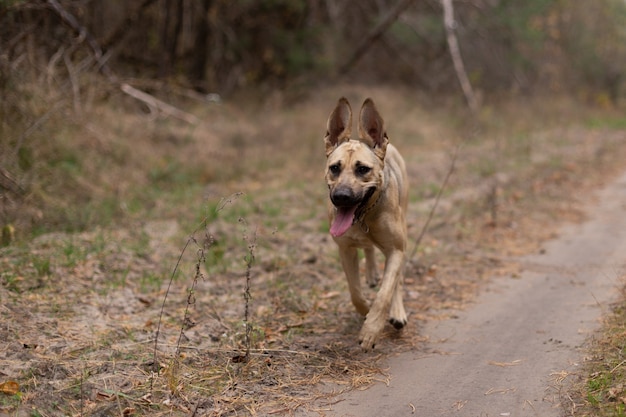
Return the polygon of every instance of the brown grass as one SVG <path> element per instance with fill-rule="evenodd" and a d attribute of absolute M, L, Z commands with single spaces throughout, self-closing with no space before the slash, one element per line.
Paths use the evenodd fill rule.
<path fill-rule="evenodd" d="M 189 106 L 205 122 L 193 129 L 167 120 L 148 121 L 105 106 L 95 106 L 88 120 L 68 129 L 65 148 L 76 149 L 81 158 L 95 158 L 98 153 L 87 144 L 97 141 L 96 149 L 107 150 L 99 163 L 105 171 L 83 170 L 81 194 L 98 203 L 100 194 L 111 195 L 122 208 L 141 201 L 136 208 L 115 210 L 109 221 L 88 223 L 81 232 L 51 232 L 2 248 L 0 288 L 0 381 L 17 381 L 21 394 L 1 397 L 0 412 L 48 415 L 289 415 L 302 408 L 322 413 L 339 393 L 387 380 L 385 358 L 398 352 L 421 349 L 420 322 L 447 318 L 471 301 L 484 283 L 496 276 L 517 273 L 512 256 L 537 250 L 541 241 L 552 236 L 561 222 L 581 220 L 580 208 L 590 192 L 618 170 L 626 154 L 622 130 L 610 127 L 611 115 L 602 115 L 605 125 L 583 123 L 596 115 L 591 111 L 563 101 L 502 103 L 483 109 L 476 133 L 461 149 L 455 170 L 417 253 L 408 266 L 406 304 L 410 317 L 409 326 L 400 333 L 389 327 L 375 353 L 363 353 L 355 342 L 362 320 L 350 305 L 335 248 L 327 232 L 321 139 L 328 114 L 339 94 L 357 101 L 371 95 L 387 121 L 390 137 L 406 157 L 412 186 L 409 227 L 413 243 L 420 233 L 450 164 L 453 148 L 466 135 L 463 111 L 448 103 L 429 111 L 410 95 L 392 88 L 335 86 L 295 101 L 281 95 L 260 103 Z"/>

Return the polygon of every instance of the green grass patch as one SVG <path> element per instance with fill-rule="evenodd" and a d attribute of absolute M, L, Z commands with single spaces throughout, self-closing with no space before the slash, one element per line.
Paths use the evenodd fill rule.
<path fill-rule="evenodd" d="M 605 117 L 595 117 L 591 118 L 586 121 L 585 125 L 590 128 L 606 128 L 618 130 L 626 129 L 626 117 L 620 116 L 607 116 Z"/>

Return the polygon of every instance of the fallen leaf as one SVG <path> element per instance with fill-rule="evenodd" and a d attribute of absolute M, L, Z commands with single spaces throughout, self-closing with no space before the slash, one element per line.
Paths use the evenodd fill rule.
<path fill-rule="evenodd" d="M 97 401 L 98 400 L 102 401 L 107 400 L 111 400 L 115 398 L 115 395 L 111 393 L 107 392 L 98 391 L 96 394 Z"/>
<path fill-rule="evenodd" d="M 338 291 L 330 291 L 320 295 L 320 298 L 324 299 L 328 299 L 336 297 L 340 295 L 341 293 Z"/>
<path fill-rule="evenodd" d="M 520 365 L 522 362 L 522 360 L 515 360 L 511 362 L 503 362 L 489 361 L 488 364 L 491 365 L 503 367 L 513 366 Z"/>
<path fill-rule="evenodd" d="M 7 395 L 15 395 L 20 392 L 19 391 L 19 385 L 17 382 L 13 381 L 6 381 L 8 382 L 1 383 L 0 386 L 0 392 L 1 392 Z"/>
<path fill-rule="evenodd" d="M 615 401 L 624 391 L 624 387 L 621 383 L 613 388 L 612 386 L 608 391 L 608 399 L 612 401 Z"/>

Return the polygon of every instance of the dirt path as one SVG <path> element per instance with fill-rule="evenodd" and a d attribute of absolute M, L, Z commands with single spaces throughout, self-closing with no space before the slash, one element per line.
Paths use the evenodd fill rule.
<path fill-rule="evenodd" d="M 581 369 L 581 347 L 591 332 L 598 327 L 600 315 L 608 309 L 608 304 L 617 294 L 618 285 L 626 272 L 626 174 L 597 194 L 597 199 L 588 209 L 588 222 L 563 228 L 558 238 L 545 244 L 541 254 L 520 258 L 523 271 L 519 277 L 499 279 L 490 286 L 467 311 L 459 312 L 457 319 L 426 324 L 420 331 L 431 340 L 421 351 L 403 354 L 389 360 L 390 384 L 379 383 L 366 390 L 348 393 L 330 405 L 320 407 L 320 412 L 329 416 L 457 416 L 461 417 L 522 416 L 563 416 L 568 406 L 563 390 L 575 372 Z"/>

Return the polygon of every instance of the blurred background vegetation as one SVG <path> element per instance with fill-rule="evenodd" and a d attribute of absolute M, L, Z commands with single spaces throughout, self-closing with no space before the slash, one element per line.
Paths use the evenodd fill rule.
<path fill-rule="evenodd" d="M 432 93 L 455 91 L 457 87 L 447 48 L 440 1 L 356 0 L 135 0 L 59 0 L 59 6 L 74 17 L 85 32 L 78 33 L 64 21 L 50 0 L 1 0 L 0 5 L 0 27 L 2 58 L 2 87 L 5 91 L 18 70 L 22 76 L 41 77 L 44 69 L 55 72 L 68 71 L 63 61 L 69 59 L 84 72 L 101 64 L 88 59 L 92 41 L 101 48 L 105 62 L 122 77 L 138 77 L 176 82 L 204 92 L 229 94 L 238 89 L 261 84 L 284 88 L 296 80 L 343 75 L 379 82 L 401 82 Z M 626 55 L 626 7 L 623 0 L 600 0 L 589 3 L 572 0 L 462 0 L 455 3 L 457 30 L 468 73 L 475 87 L 488 92 L 519 90 L 531 92 L 546 88 L 586 93 L 590 90 L 616 101 L 623 78 Z M 403 9 L 387 31 L 372 43 L 355 66 L 344 68 L 354 49 L 399 2 Z"/>
<path fill-rule="evenodd" d="M 16 227 L 21 231 L 85 228 L 91 222 L 107 222 L 120 210 L 121 179 L 130 180 L 122 170 L 117 178 L 113 167 L 135 164 L 147 174 L 133 179 L 136 185 L 155 184 L 169 175 L 215 178 L 218 170 L 195 166 L 187 170 L 170 157 L 177 141 L 166 137 L 158 124 L 148 128 L 141 124 L 124 124 L 101 108 L 103 104 L 123 112 L 153 112 L 152 98 L 163 100 L 177 108 L 186 109 L 185 99 L 213 102 L 237 97 L 242 92 L 255 91 L 266 97 L 278 91 L 294 97 L 330 83 L 371 83 L 399 85 L 433 101 L 462 95 L 447 44 L 440 0 L 65 0 L 0 0 L 0 222 L 9 241 Z M 483 102 L 503 97 L 560 94 L 601 107 L 614 108 L 623 100 L 626 69 L 626 2 L 620 0 L 581 1 L 577 0 L 455 0 L 456 31 L 469 80 Z M 132 144 L 137 129 L 162 146 L 142 150 Z M 150 94 L 141 108 L 120 91 Z M 139 194 L 123 209 L 129 212 L 152 198 Z M 97 203 L 99 210 L 88 211 L 84 208 Z M 386 18 L 390 25 L 380 28 Z"/>
<path fill-rule="evenodd" d="M 91 47 L 98 44 L 105 62 L 122 78 L 136 77 L 175 82 L 202 91 L 226 95 L 245 87 L 263 85 L 285 87 L 297 80 L 346 75 L 362 80 L 405 83 L 432 93 L 456 91 L 457 86 L 446 43 L 439 0 L 408 1 L 390 0 L 140 0 L 133 1 L 111 0 L 1 0 L 0 5 L 0 27 L 2 58 L 2 89 L 7 90 L 18 71 L 21 76 L 41 77 L 46 69 L 57 78 L 69 71 L 63 61 L 69 59 L 77 71 L 87 71 L 102 64 L 90 59 Z M 464 0 L 455 2 L 456 28 L 469 75 L 475 87 L 486 92 L 553 90 L 592 90 L 613 100 L 618 97 L 626 60 L 626 6 L 624 0 L 600 0 L 589 3 L 572 0 Z M 371 43 L 354 66 L 345 69 L 355 46 L 370 35 L 376 24 L 400 4 L 401 9 L 389 29 Z M 59 14 L 60 8 L 73 16 L 84 32 L 79 34 Z"/>

